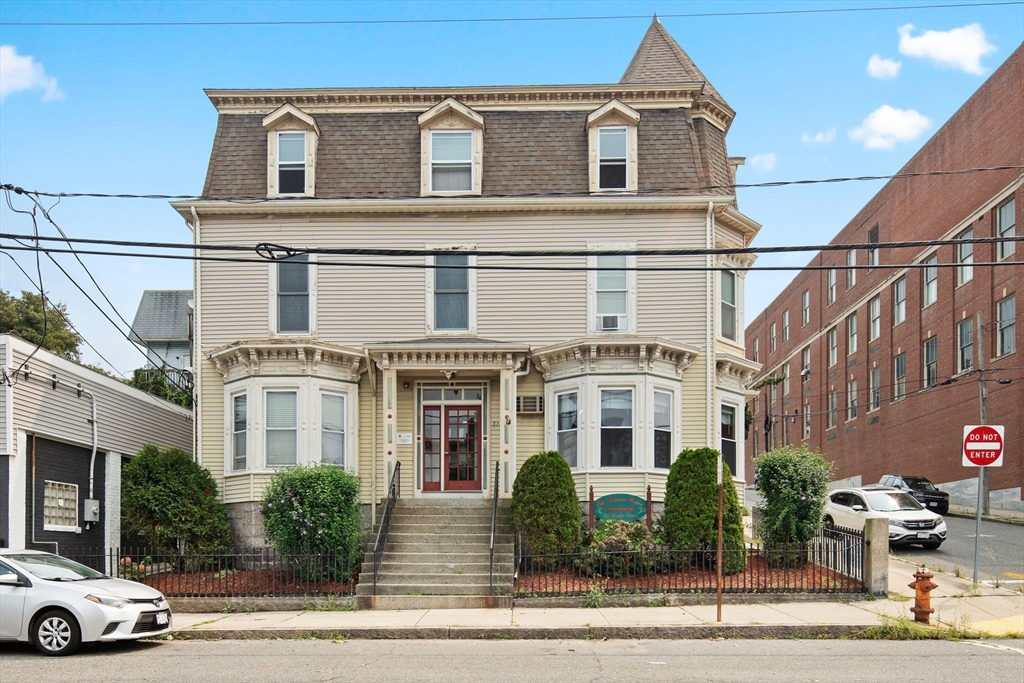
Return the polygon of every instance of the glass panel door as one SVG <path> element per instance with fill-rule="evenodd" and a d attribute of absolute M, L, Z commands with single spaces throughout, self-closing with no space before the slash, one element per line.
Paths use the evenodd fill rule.
<path fill-rule="evenodd" d="M 440 406 L 424 406 L 423 411 L 423 491 L 441 491 L 441 461 L 442 445 L 441 418 L 442 410 Z"/>
<path fill-rule="evenodd" d="M 480 463 L 481 448 L 480 407 L 447 407 L 445 411 L 446 434 L 445 445 L 445 490 L 481 490 Z"/>

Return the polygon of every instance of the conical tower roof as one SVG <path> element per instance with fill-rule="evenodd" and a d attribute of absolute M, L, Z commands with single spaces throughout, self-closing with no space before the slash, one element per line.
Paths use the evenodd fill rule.
<path fill-rule="evenodd" d="M 656 15 L 625 72 L 619 82 L 623 84 L 658 84 L 688 82 L 704 82 L 704 94 L 724 103 L 724 99 L 697 67 L 690 57 L 684 52 L 663 26 Z"/>

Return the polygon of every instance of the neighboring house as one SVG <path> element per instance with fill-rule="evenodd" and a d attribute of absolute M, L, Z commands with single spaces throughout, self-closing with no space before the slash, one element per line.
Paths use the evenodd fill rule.
<path fill-rule="evenodd" d="M 981 423 L 977 367 L 982 359 L 986 370 L 988 423 L 1006 426 L 1004 466 L 990 469 L 991 506 L 1023 511 L 1021 482 L 1024 476 L 1024 326 L 1018 322 L 1024 302 L 1024 267 L 1017 265 L 994 267 L 973 264 L 1023 261 L 1024 244 L 1007 242 L 823 252 L 810 262 L 827 269 L 802 272 L 747 328 L 748 358 L 764 364 L 763 376 L 787 374 L 787 380 L 752 401 L 755 428 L 747 444 L 747 458 L 775 443 L 808 444 L 836 463 L 835 477 L 849 483 L 874 483 L 884 474 L 923 475 L 950 492 L 952 504 L 975 506 L 977 498 L 977 470 L 962 466 L 963 425 Z M 1024 48 L 1019 47 L 901 169 L 898 174 L 1005 166 L 1014 168 L 945 176 L 900 178 L 889 181 L 832 240 L 832 244 L 1008 237 L 1021 236 L 1020 218 L 1024 203 L 1020 166 L 1024 165 Z M 913 268 L 851 269 L 847 265 L 908 264 Z M 765 413 L 773 415 L 774 427 L 765 444 Z M 984 314 L 985 329 L 979 339 L 976 313 Z"/>
<path fill-rule="evenodd" d="M 192 383 L 191 329 L 192 325 L 192 290 L 145 290 L 133 321 L 130 336 L 132 341 L 146 349 L 148 360 L 147 369 L 162 369 L 181 386 L 190 387 Z"/>
<path fill-rule="evenodd" d="M 206 91 L 220 114 L 202 200 L 173 202 L 201 245 L 283 245 L 299 249 L 291 258 L 263 263 L 196 262 L 195 270 L 198 458 L 222 484 L 235 534 L 254 544 L 262 539 L 256 505 L 270 476 L 284 466 L 323 462 L 342 464 L 360 476 L 364 504 L 380 501 L 397 463 L 401 463 L 402 497 L 489 496 L 497 467 L 500 496 L 510 495 L 517 470 L 532 453 L 559 450 L 572 469 L 580 499 L 620 492 L 662 500 L 668 468 L 682 447 L 720 447 L 741 483 L 749 475 L 742 462 L 745 384 L 760 366 L 744 358 L 743 271 L 750 256 L 586 255 L 589 250 L 699 249 L 748 246 L 760 226 L 739 212 L 731 186 L 741 159 L 727 157 L 725 138 L 735 112 L 655 19 L 619 83 L 592 85 Z M 405 248 L 411 255 L 344 256 L 301 252 L 306 249 Z M 583 252 L 579 256 L 510 258 L 488 252 L 550 249 Z M 500 265 L 537 270 L 492 270 Z"/>
<path fill-rule="evenodd" d="M 117 548 L 120 544 L 120 474 L 122 461 L 133 457 L 145 444 L 155 444 L 162 448 L 178 447 L 192 453 L 192 412 L 60 357 L 10 334 L 0 334 L 0 360 L 6 380 L 0 384 L 0 547 L 29 548 L 62 552 L 92 548 Z M 95 409 L 95 442 L 93 426 L 93 405 Z"/>

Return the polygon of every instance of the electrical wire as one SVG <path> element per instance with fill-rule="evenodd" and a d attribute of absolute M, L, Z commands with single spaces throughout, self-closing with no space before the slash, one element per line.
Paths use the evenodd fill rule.
<path fill-rule="evenodd" d="M 459 18 L 417 19 L 301 20 L 199 21 L 107 21 L 89 22 L 61 21 L 30 21 L 0 22 L 0 26 L 53 27 L 164 27 L 235 26 L 344 26 L 448 24 L 524 23 L 651 19 L 650 14 L 638 15 L 609 15 L 534 17 Z M 933 9 L 989 7 L 1024 4 L 1019 1 L 867 7 L 852 7 L 785 10 L 764 10 L 729 12 L 678 13 L 655 15 L 661 19 L 690 18 L 723 18 L 734 17 L 853 13 Z"/>
<path fill-rule="evenodd" d="M 43 284 L 39 251 L 36 251 L 36 262 L 42 314 L 42 333 L 39 341 L 31 352 L 8 379 L 8 381 L 12 387 L 16 386 L 20 372 L 36 354 L 45 342 L 47 334 L 47 318 L 46 296 Z M 28 215 L 32 219 L 34 237 L 39 238 L 35 206 L 31 211 L 27 211 L 15 208 L 10 201 L 10 192 L 4 192 L 9 207 L 13 212 Z M 36 244 L 37 248 L 41 246 L 37 239 Z M 10 258 L 14 259 L 8 254 Z"/>
<path fill-rule="evenodd" d="M 450 199 L 446 197 L 425 197 L 418 195 L 398 195 L 381 198 L 362 195 L 290 196 L 269 198 L 264 195 L 246 195 L 224 196 L 76 192 L 55 192 L 39 190 L 28 190 L 10 183 L 2 183 L 0 188 L 20 194 L 51 197 L 121 199 L 216 201 L 251 204 L 310 202 L 338 200 L 375 200 L 379 202 L 412 201 L 444 201 Z M 646 189 L 639 193 L 605 193 L 600 197 L 622 197 L 673 195 L 718 190 L 765 188 L 806 185 L 948 176 L 1008 170 L 1024 170 L 1024 165 L 1002 165 L 942 171 L 911 172 L 883 175 L 837 177 L 821 179 L 806 179 L 757 183 L 743 183 Z M 481 199 L 589 197 L 593 196 L 589 189 L 573 192 L 543 193 L 489 194 L 466 198 L 472 201 Z"/>

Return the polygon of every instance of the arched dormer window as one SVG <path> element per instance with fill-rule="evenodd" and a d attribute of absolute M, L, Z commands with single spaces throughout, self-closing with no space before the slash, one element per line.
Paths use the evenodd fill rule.
<path fill-rule="evenodd" d="M 591 193 L 608 192 L 636 192 L 638 185 L 637 136 L 640 113 L 616 100 L 612 100 L 587 116 L 589 174 L 589 188 Z"/>
<path fill-rule="evenodd" d="M 418 117 L 421 133 L 421 196 L 437 195 L 446 196 L 469 195 L 480 195 L 482 188 L 482 157 L 484 120 L 482 116 L 452 98 L 448 98 Z"/>
<path fill-rule="evenodd" d="M 267 179 L 268 197 L 315 196 L 315 177 L 316 155 L 320 129 L 315 119 L 291 104 L 285 104 L 264 118 L 262 122 L 268 136 L 268 175 Z"/>

